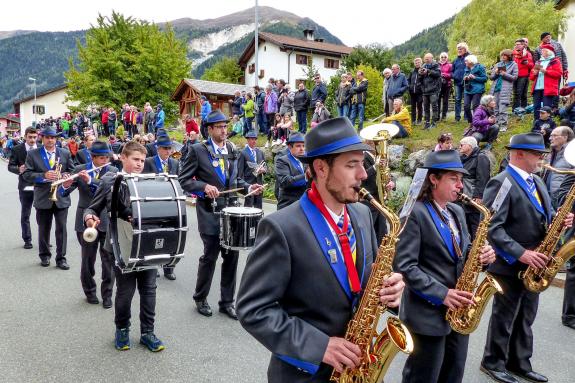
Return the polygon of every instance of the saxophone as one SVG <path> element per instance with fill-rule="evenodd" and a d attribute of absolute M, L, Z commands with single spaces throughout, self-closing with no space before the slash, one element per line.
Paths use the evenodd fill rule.
<path fill-rule="evenodd" d="M 492 215 L 488 208 L 474 200 L 461 192 L 460 197 L 462 201 L 472 206 L 482 214 L 482 219 L 477 229 L 475 238 L 474 240 L 462 273 L 457 281 L 455 289 L 473 293 L 473 297 L 474 305 L 454 309 L 448 308 L 446 315 L 446 319 L 453 330 L 459 333 L 467 335 L 475 331 L 479 324 L 482 315 L 489 300 L 496 292 L 501 293 L 503 292 L 499 284 L 491 275 L 487 274 L 481 283 L 478 285 L 478 279 L 483 267 L 479 259 L 481 249 L 485 244 L 487 236 L 489 223 Z"/>
<path fill-rule="evenodd" d="M 359 346 L 363 355 L 359 366 L 354 369 L 345 369 L 343 373 L 333 372 L 330 379 L 332 382 L 347 383 L 363 382 L 368 383 L 381 383 L 385 374 L 392 360 L 399 351 L 409 354 L 413 351 L 413 341 L 409 332 L 397 317 L 388 317 L 385 330 L 378 334 L 377 325 L 380 317 L 386 308 L 379 300 L 379 292 L 384 283 L 384 279 L 392 273 L 392 265 L 395 252 L 395 248 L 400 230 L 400 221 L 396 214 L 382 205 L 366 190 L 362 188 L 359 192 L 360 197 L 368 201 L 384 215 L 390 223 L 390 231 L 383 239 L 372 267 L 371 273 L 366 288 L 355 313 L 347 328 L 345 339 Z"/>
<path fill-rule="evenodd" d="M 525 287 L 530 291 L 538 293 L 547 289 L 558 272 L 560 267 L 574 255 L 575 240 L 571 240 L 559 249 L 556 254 L 553 254 L 555 249 L 565 230 L 564 221 L 568 214 L 570 213 L 575 202 L 575 183 L 571 187 L 562 205 L 558 210 L 551 224 L 548 229 L 545 237 L 541 243 L 535 250 L 548 256 L 549 258 L 545 267 L 540 269 L 530 266 L 518 275 L 523 281 Z M 575 174 L 575 170 L 571 170 L 557 169 L 547 164 L 543 167 L 560 174 Z"/>

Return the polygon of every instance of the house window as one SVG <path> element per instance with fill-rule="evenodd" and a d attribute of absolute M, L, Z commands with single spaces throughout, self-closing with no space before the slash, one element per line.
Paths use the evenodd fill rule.
<path fill-rule="evenodd" d="M 250 64 L 248 68 L 249 74 L 251 74 L 255 72 L 255 63 L 251 63 L 253 64 Z"/>
<path fill-rule="evenodd" d="M 339 60 L 335 59 L 330 59 L 326 58 L 325 60 L 324 58 L 324 67 L 330 69 L 339 69 Z"/>
<path fill-rule="evenodd" d="M 296 64 L 305 65 L 309 65 L 309 64 L 311 61 L 311 57 L 306 55 L 298 54 L 296 54 Z"/>
<path fill-rule="evenodd" d="M 258 77 L 261 79 L 264 78 L 265 73 L 264 75 L 264 69 L 260 69 L 260 72 Z"/>

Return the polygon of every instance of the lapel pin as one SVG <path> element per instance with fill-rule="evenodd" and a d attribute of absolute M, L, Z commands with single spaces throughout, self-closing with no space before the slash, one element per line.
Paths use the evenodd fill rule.
<path fill-rule="evenodd" d="M 330 260 L 332 264 L 338 263 L 337 262 L 337 253 L 335 249 L 330 249 L 329 248 L 328 253 L 330 256 Z"/>

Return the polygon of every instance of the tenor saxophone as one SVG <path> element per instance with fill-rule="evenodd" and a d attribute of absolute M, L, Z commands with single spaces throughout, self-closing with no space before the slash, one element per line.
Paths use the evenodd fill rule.
<path fill-rule="evenodd" d="M 502 293 L 503 291 L 500 285 L 491 275 L 487 274 L 479 285 L 478 282 L 482 267 L 479 257 L 481 253 L 481 249 L 484 245 L 486 241 L 488 230 L 488 226 L 492 215 L 488 208 L 474 200 L 461 192 L 460 199 L 478 210 L 481 214 L 482 218 L 477 229 L 475 238 L 473 242 L 461 276 L 458 278 L 455 289 L 468 292 L 473 294 L 474 305 L 467 306 L 453 309 L 449 308 L 446 314 L 446 319 L 454 331 L 463 334 L 469 334 L 476 330 L 479 324 L 482 315 L 488 302 L 496 292 Z"/>
<path fill-rule="evenodd" d="M 535 292 L 541 292 L 547 289 L 557 274 L 560 267 L 574 255 L 573 250 L 575 246 L 574 239 L 567 243 L 554 254 L 555 249 L 565 230 L 564 221 L 568 214 L 570 213 L 575 202 L 575 184 L 573 184 L 570 189 L 563 203 L 557 212 L 550 226 L 549 226 L 545 237 L 541 243 L 535 250 L 548 256 L 548 260 L 544 268 L 537 268 L 530 266 L 524 271 L 520 273 L 519 277 L 523 279 L 524 286 L 530 291 Z M 561 174 L 575 174 L 575 170 L 569 170 L 557 169 L 549 165 L 542 165 L 554 172 Z"/>
<path fill-rule="evenodd" d="M 334 371 L 330 378 L 332 382 L 347 383 L 363 382 L 368 383 L 380 383 L 396 354 L 401 351 L 409 355 L 413 350 L 413 341 L 409 332 L 397 317 L 391 317 L 387 319 L 386 328 L 380 333 L 376 332 L 379 319 L 386 307 L 380 303 L 379 292 L 384 284 L 385 278 L 391 275 L 393 260 L 400 230 L 400 221 L 396 214 L 382 205 L 366 190 L 362 188 L 359 192 L 360 197 L 368 201 L 386 217 L 390 224 L 390 231 L 383 239 L 372 267 L 365 291 L 359 303 L 357 310 L 347 328 L 345 339 L 359 346 L 362 351 L 362 357 L 359 366 L 353 369 L 345 369 L 341 374 Z"/>

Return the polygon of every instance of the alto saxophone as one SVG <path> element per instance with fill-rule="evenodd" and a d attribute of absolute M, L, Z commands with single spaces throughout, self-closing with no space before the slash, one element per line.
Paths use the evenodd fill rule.
<path fill-rule="evenodd" d="M 482 214 L 482 218 L 477 229 L 475 238 L 474 240 L 462 273 L 458 279 L 455 288 L 462 291 L 473 293 L 473 297 L 474 305 L 467 306 L 453 309 L 449 308 L 446 314 L 446 319 L 454 331 L 463 334 L 469 334 L 476 330 L 487 303 L 496 292 L 502 293 L 503 291 L 499 284 L 491 275 L 487 274 L 481 283 L 478 284 L 479 276 L 482 270 L 482 265 L 479 258 L 482 248 L 486 241 L 489 223 L 491 219 L 492 215 L 488 208 L 474 200 L 461 192 L 460 199 L 475 208 Z"/>
<path fill-rule="evenodd" d="M 536 292 L 541 292 L 547 289 L 558 272 L 560 267 L 574 255 L 575 240 L 571 240 L 563 246 L 554 254 L 555 249 L 565 230 L 564 221 L 568 214 L 570 213 L 575 202 L 575 183 L 571 187 L 562 205 L 558 210 L 551 224 L 548 229 L 545 237 L 541 243 L 535 250 L 548 256 L 548 260 L 545 268 L 537 268 L 530 266 L 518 275 L 523 281 L 524 285 L 529 291 Z M 552 171 L 561 174 L 575 174 L 575 170 L 571 170 L 557 169 L 547 164 L 543 166 Z"/>
<path fill-rule="evenodd" d="M 372 383 L 381 382 L 392 360 L 399 351 L 409 354 L 413 351 L 413 341 L 409 332 L 397 317 L 388 317 L 386 328 L 378 335 L 377 326 L 380 317 L 387 306 L 380 304 L 379 293 L 384 284 L 385 278 L 391 275 L 393 260 L 400 230 L 400 221 L 396 214 L 382 205 L 366 190 L 362 188 L 359 192 L 360 197 L 368 201 L 384 215 L 390 223 L 390 231 L 383 239 L 372 267 L 371 273 L 366 288 L 355 313 L 347 328 L 345 339 L 359 346 L 362 351 L 362 358 L 359 366 L 354 369 L 345 369 L 343 373 L 333 372 L 330 378 L 332 382 L 349 383 L 361 382 Z"/>

